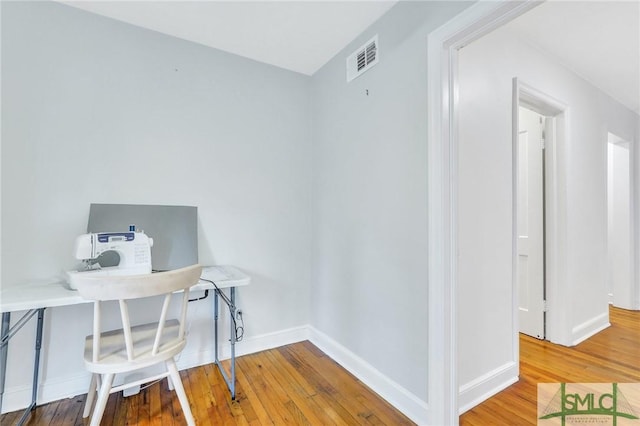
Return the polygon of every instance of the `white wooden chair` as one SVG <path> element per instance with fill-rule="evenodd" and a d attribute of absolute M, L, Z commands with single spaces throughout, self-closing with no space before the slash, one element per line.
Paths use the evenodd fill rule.
<path fill-rule="evenodd" d="M 91 385 L 86 400 L 83 417 L 88 416 L 96 394 L 98 395 L 90 424 L 94 426 L 99 426 L 110 393 L 164 378 L 169 376 L 179 400 L 188 425 L 195 425 L 188 400 L 173 358 L 182 351 L 186 344 L 185 322 L 190 287 L 198 282 L 202 269 L 200 265 L 193 265 L 181 269 L 151 274 L 130 276 L 82 276 L 77 278 L 77 289 L 81 296 L 94 302 L 93 335 L 86 337 L 84 357 L 86 369 L 92 373 Z M 127 301 L 133 299 L 145 298 L 164 294 L 164 299 L 157 322 L 141 325 L 131 326 Z M 105 332 L 101 331 L 101 301 L 118 300 L 121 313 L 122 329 Z M 165 372 L 143 379 L 113 387 L 114 378 L 116 374 L 129 372 L 164 362 L 166 368 Z M 179 320 L 167 318 L 168 309 L 173 292 L 184 290 L 179 296 L 182 300 Z"/>

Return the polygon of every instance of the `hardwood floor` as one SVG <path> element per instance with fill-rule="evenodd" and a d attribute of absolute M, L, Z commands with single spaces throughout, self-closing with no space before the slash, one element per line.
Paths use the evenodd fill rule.
<path fill-rule="evenodd" d="M 599 382 L 640 383 L 640 312 L 623 310 L 611 307 L 610 312 L 610 327 L 577 346 L 569 348 L 538 340 L 524 335 L 520 335 L 520 378 L 518 382 L 462 415 L 460 421 L 461 426 L 482 425 L 535 425 L 537 421 L 537 384 L 549 382 L 556 383 L 566 382 L 589 383 Z"/>
<path fill-rule="evenodd" d="M 412 422 L 313 345 L 307 341 L 237 358 L 237 399 L 232 402 L 225 384 L 216 366 L 212 364 L 181 371 L 184 386 L 190 400 L 194 417 L 199 425 L 412 425 Z M 166 379 L 143 390 L 137 395 L 125 398 L 119 393 L 111 395 L 101 425 L 158 425 L 165 426 L 186 424 L 175 393 L 168 390 Z M 36 408 L 29 417 L 26 425 L 85 425 L 89 422 L 81 417 L 86 394 L 74 398 L 50 403 Z M 19 419 L 22 413 L 15 412 L 0 416 L 0 425 L 14 425 Z"/>
<path fill-rule="evenodd" d="M 231 401 L 222 378 L 214 365 L 207 365 L 180 372 L 198 425 L 356 425 L 360 424 L 399 425 L 413 423 L 388 404 L 309 342 L 304 342 L 242 357 L 237 360 L 238 392 L 236 401 Z M 520 381 L 462 415 L 459 422 L 462 426 L 513 425 L 536 425 L 537 384 L 547 382 L 640 382 L 640 312 L 611 308 L 611 327 L 575 347 L 568 348 L 520 335 Z M 162 380 L 128 399 L 116 393 L 110 396 L 102 425 L 180 425 L 185 424 L 177 398 Z M 40 406 L 30 415 L 27 425 L 84 425 L 89 423 L 81 417 L 85 395 Z M 11 425 L 16 423 L 21 413 L 15 412 L 0 416 L 0 425 Z"/>

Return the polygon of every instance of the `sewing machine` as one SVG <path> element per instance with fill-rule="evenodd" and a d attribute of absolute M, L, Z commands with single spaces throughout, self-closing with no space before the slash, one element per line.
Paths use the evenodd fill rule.
<path fill-rule="evenodd" d="M 84 261 L 87 266 L 85 270 L 68 272 L 68 282 L 71 289 L 76 289 L 75 282 L 75 277 L 80 274 L 111 275 L 132 275 L 147 274 L 152 272 L 151 251 L 153 244 L 153 239 L 149 237 L 143 232 L 132 232 L 109 232 L 84 234 L 77 237 L 75 243 L 74 252 L 76 259 Z M 116 252 L 119 257 L 119 262 L 117 266 L 101 267 L 98 262 L 90 265 L 90 261 L 96 259 L 102 254 L 111 251 Z"/>

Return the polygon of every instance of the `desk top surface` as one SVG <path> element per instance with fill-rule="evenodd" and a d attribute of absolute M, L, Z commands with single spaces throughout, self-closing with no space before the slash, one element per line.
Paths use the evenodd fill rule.
<path fill-rule="evenodd" d="M 93 302 L 81 297 L 77 291 L 70 289 L 67 283 L 61 281 L 51 280 L 32 283 L 0 289 L 0 312 L 10 312 L 87 303 Z M 251 278 L 233 266 L 224 265 L 222 266 L 211 266 L 203 267 L 202 277 L 215 282 L 219 289 L 248 285 Z M 192 291 L 212 289 L 213 285 L 206 281 L 201 281 L 190 289 Z"/>

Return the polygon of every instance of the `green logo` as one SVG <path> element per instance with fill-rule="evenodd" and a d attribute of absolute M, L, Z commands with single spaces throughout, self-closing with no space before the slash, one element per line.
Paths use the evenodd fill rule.
<path fill-rule="evenodd" d="M 617 426 L 620 419 L 635 420 L 640 420 L 633 408 L 638 409 L 637 398 L 631 401 L 637 405 L 632 405 L 620 388 L 617 383 L 607 384 L 570 384 L 568 389 L 566 382 L 559 384 L 538 384 L 538 405 L 539 425 L 551 424 L 540 420 L 548 420 L 553 419 L 560 420 L 563 426 L 569 421 L 570 424 L 610 424 Z M 635 397 L 637 396 L 639 384 L 627 384 Z M 540 403 L 545 399 L 545 391 L 549 402 L 545 405 Z M 553 389 L 557 389 L 549 400 L 548 396 Z"/>

